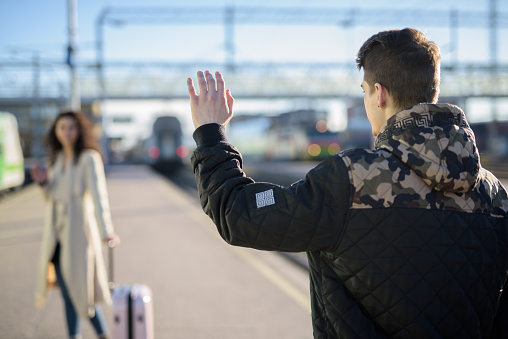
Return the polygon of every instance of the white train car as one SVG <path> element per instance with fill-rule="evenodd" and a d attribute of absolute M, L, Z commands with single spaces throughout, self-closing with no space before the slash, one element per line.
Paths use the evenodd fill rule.
<path fill-rule="evenodd" d="M 0 191 L 8 190 L 22 185 L 25 179 L 24 160 L 19 135 L 18 125 L 16 118 L 13 114 L 6 112 L 0 112 Z"/>

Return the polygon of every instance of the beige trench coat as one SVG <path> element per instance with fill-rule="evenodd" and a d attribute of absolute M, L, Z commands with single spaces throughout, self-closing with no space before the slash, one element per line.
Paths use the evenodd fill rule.
<path fill-rule="evenodd" d="M 54 165 L 48 170 L 48 181 L 43 190 L 46 200 L 46 215 L 42 240 L 38 275 L 36 286 L 36 305 L 41 308 L 47 298 L 51 277 L 51 261 L 57 242 L 60 242 L 60 264 L 63 278 L 72 301 L 77 312 L 80 317 L 86 318 L 94 315 L 94 304 L 101 302 L 111 303 L 111 299 L 102 249 L 102 239 L 108 235 L 114 232 L 111 220 L 103 163 L 100 154 L 94 150 L 84 150 L 76 163 L 64 170 L 64 158 L 62 153 L 58 155 Z"/>

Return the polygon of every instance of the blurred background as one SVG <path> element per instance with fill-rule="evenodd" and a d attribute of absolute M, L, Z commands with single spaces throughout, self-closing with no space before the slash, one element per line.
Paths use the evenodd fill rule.
<path fill-rule="evenodd" d="M 16 118 L 25 166 L 46 156 L 41 140 L 58 112 L 66 108 L 80 109 L 92 119 L 108 163 L 149 163 L 163 170 L 188 164 L 193 145 L 186 77 L 195 77 L 197 70 L 221 71 L 235 99 L 235 116 L 228 127 L 228 137 L 247 158 L 262 163 L 266 161 L 315 161 L 349 147 L 370 147 L 372 143 L 370 126 L 365 114 L 361 87 L 362 75 L 355 66 L 356 53 L 366 39 L 381 30 L 414 27 L 426 33 L 441 48 L 442 64 L 441 102 L 453 103 L 463 108 L 475 132 L 484 165 L 497 171 L 505 166 L 508 155 L 508 2 L 499 0 L 357 1 L 280 1 L 189 0 L 185 1 L 79 0 L 14 1 L 0 0 L 0 111 L 9 112 Z"/>

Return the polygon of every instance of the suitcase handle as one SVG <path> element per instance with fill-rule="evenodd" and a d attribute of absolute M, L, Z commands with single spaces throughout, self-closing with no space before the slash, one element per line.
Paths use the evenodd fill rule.
<path fill-rule="evenodd" d="M 110 241 L 107 243 L 108 247 L 108 261 L 109 265 L 108 280 L 108 286 L 111 292 L 115 287 L 116 285 L 114 281 L 114 269 L 113 265 L 114 265 L 113 255 L 114 249 L 116 245 L 114 241 Z"/>

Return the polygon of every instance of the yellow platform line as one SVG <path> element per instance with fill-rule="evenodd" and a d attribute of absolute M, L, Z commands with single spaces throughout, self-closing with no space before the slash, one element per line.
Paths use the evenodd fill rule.
<path fill-rule="evenodd" d="M 289 297 L 309 313 L 311 312 L 311 306 L 309 297 L 288 280 L 285 278 L 271 267 L 259 259 L 250 252 L 244 248 L 238 247 L 230 246 L 234 251 L 254 268 Z"/>

